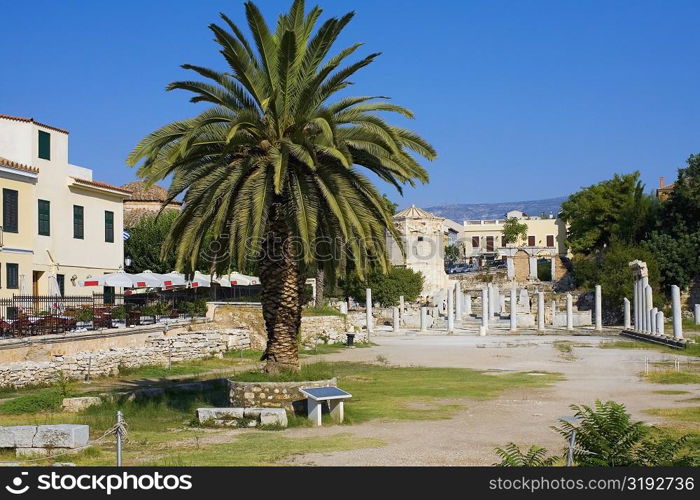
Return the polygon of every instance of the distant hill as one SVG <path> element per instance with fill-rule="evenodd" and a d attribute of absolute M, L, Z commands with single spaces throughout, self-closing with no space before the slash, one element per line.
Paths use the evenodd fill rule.
<path fill-rule="evenodd" d="M 430 207 L 425 207 L 426 210 L 436 215 L 450 219 L 460 223 L 466 220 L 492 219 L 503 218 L 508 211 L 513 210 L 520 210 L 529 215 L 537 216 L 543 213 L 547 215 L 551 213 L 557 215 L 561 208 L 561 204 L 569 197 L 558 197 L 548 199 L 538 200 L 495 203 L 469 204 L 457 204 L 441 205 Z"/>

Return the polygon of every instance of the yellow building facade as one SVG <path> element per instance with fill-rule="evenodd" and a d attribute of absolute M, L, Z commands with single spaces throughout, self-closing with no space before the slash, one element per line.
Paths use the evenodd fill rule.
<path fill-rule="evenodd" d="M 34 119 L 0 115 L 0 217 L 3 228 L 0 249 L 0 298 L 10 297 L 15 294 L 47 295 L 49 288 L 49 275 L 55 273 L 62 295 L 87 295 L 104 290 L 79 287 L 78 281 L 97 275 L 116 271 L 123 266 L 123 200 L 129 196 L 128 190 L 93 180 L 92 170 L 70 164 L 68 160 L 68 131 L 34 121 Z"/>

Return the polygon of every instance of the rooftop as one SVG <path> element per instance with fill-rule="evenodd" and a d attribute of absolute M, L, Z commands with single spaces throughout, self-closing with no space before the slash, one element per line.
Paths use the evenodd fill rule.
<path fill-rule="evenodd" d="M 39 169 L 34 167 L 29 166 L 1 157 L 0 158 L 0 166 L 16 170 L 34 174 L 39 174 Z"/>
<path fill-rule="evenodd" d="M 14 121 L 26 122 L 35 124 L 41 127 L 53 130 L 59 132 L 67 134 L 70 133 L 66 130 L 62 129 L 42 123 L 37 121 L 30 117 L 20 117 L 8 115 L 0 114 L 0 119 L 4 119 Z"/>

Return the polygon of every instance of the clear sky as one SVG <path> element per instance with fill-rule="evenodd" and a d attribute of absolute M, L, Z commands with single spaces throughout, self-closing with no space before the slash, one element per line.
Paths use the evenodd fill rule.
<path fill-rule="evenodd" d="M 402 201 L 389 188 L 381 189 L 401 204 L 477 203 L 524 200 L 561 196 L 618 173 L 640 169 L 649 189 L 656 187 L 660 174 L 672 179 L 689 154 L 700 152 L 700 38 L 697 31 L 700 4 L 697 0 L 516 1 L 402 0 L 317 0 L 328 16 L 355 10 L 358 15 L 345 31 L 340 47 L 362 40 L 364 53 L 383 52 L 377 62 L 355 76 L 354 95 L 385 94 L 417 113 L 413 126 L 437 148 L 440 157 L 428 165 L 431 184 L 407 190 Z M 162 124 L 200 112 L 201 105 L 190 104 L 185 93 L 163 91 L 167 82 L 191 76 L 179 67 L 182 62 L 226 69 L 206 26 L 223 11 L 243 25 L 243 1 L 120 0 L 116 2 L 35 0 L 31 2 L 0 0 L 2 27 L 2 68 L 0 72 L 0 113 L 25 116 L 70 130 L 70 162 L 94 169 L 96 179 L 121 185 L 134 179 L 135 172 L 124 165 L 125 156 L 141 137 Z M 287 0 L 257 0 L 270 20 L 288 6 Z"/>

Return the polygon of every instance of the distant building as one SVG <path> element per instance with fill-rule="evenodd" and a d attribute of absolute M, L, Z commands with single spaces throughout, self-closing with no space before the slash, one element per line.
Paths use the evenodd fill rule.
<path fill-rule="evenodd" d="M 548 217 L 530 216 L 518 210 L 511 210 L 503 219 L 487 220 L 466 220 L 463 225 L 462 242 L 466 259 L 472 263 L 482 265 L 495 260 L 502 260 L 507 263 L 509 276 L 520 282 L 530 280 L 538 279 L 538 260 L 547 259 L 551 261 L 553 280 L 558 279 L 565 271 L 563 266 L 556 264 L 569 254 L 565 243 L 566 235 L 566 225 L 564 221 L 551 215 Z M 527 235 L 523 242 L 506 243 L 503 234 L 504 223 L 512 217 L 527 225 Z"/>
<path fill-rule="evenodd" d="M 167 200 L 168 194 L 167 190 L 157 185 L 147 186 L 145 182 L 139 181 L 135 181 L 121 186 L 122 189 L 128 190 L 131 194 L 129 198 L 124 200 L 124 226 L 127 228 L 134 226 L 144 216 L 158 213 L 161 209 L 163 203 Z M 181 210 L 182 204 L 180 201 L 173 200 L 166 205 L 165 209 Z"/>
<path fill-rule="evenodd" d="M 126 189 L 94 180 L 92 170 L 68 163 L 68 131 L 37 122 L 30 118 L 0 115 L 0 226 L 0 297 L 8 297 L 14 294 L 46 294 L 49 289 L 49 276 L 54 273 L 63 295 L 90 295 L 95 290 L 79 287 L 77 282 L 90 276 L 117 271 L 123 264 L 123 215 L 122 203 L 130 194 Z"/>
<path fill-rule="evenodd" d="M 400 246 L 392 237 L 388 237 L 388 249 L 391 263 L 396 266 L 406 267 L 423 274 L 424 278 L 423 296 L 430 297 L 447 286 L 449 280 L 444 268 L 444 256 L 445 236 L 444 219 L 412 205 L 394 215 L 394 222 L 402 238 L 405 254 L 401 250 Z"/>
<path fill-rule="evenodd" d="M 674 188 L 674 183 L 666 185 L 664 176 L 659 177 L 659 186 L 656 192 L 657 199 L 661 201 L 665 201 L 670 195 Z"/>

